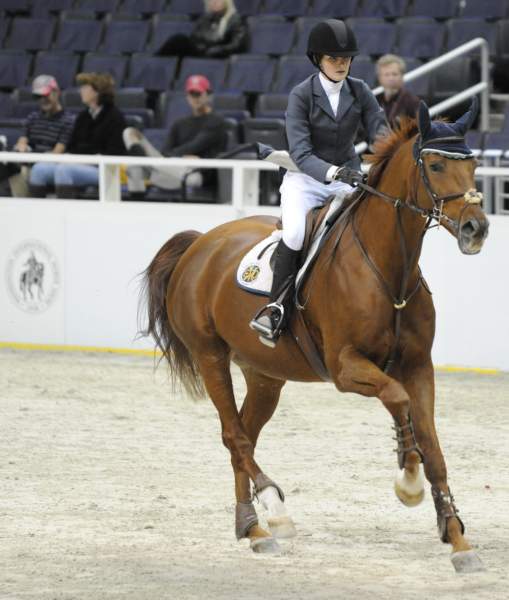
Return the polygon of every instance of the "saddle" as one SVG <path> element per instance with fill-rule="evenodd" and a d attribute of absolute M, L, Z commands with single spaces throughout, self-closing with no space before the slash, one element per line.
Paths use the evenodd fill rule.
<path fill-rule="evenodd" d="M 307 216 L 305 237 L 295 284 L 294 302 L 298 310 L 294 311 L 288 327 L 288 333 L 292 335 L 310 365 L 321 379 L 329 381 L 330 377 L 304 321 L 302 312 L 305 307 L 299 300 L 300 291 L 307 280 L 320 253 L 332 232 L 336 232 L 337 238 L 334 246 L 338 245 L 350 215 L 365 195 L 363 190 L 357 189 L 339 202 L 334 195 L 328 199 L 325 204 L 310 211 Z M 259 295 L 269 296 L 272 284 L 274 251 L 282 236 L 282 224 L 280 219 L 276 224 L 276 229 L 266 238 L 254 246 L 242 259 L 237 270 L 237 283 L 243 290 Z"/>

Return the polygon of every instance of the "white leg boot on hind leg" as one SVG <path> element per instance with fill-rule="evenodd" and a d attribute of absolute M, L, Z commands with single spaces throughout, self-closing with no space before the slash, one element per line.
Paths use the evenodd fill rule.
<path fill-rule="evenodd" d="M 288 516 L 284 502 L 282 502 L 278 492 L 273 486 L 268 486 L 257 494 L 258 498 L 262 505 L 268 512 L 267 522 L 273 536 L 279 538 L 290 538 L 296 536 L 296 530 L 292 519 Z"/>

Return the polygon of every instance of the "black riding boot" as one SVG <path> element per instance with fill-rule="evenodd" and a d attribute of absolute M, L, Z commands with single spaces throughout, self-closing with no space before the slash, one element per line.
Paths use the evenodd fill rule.
<path fill-rule="evenodd" d="M 258 312 L 250 323 L 250 327 L 260 334 L 260 341 L 270 347 L 274 347 L 282 331 L 288 322 L 294 281 L 300 252 L 290 249 L 281 239 L 275 251 L 274 273 L 272 285 L 268 304 Z"/>

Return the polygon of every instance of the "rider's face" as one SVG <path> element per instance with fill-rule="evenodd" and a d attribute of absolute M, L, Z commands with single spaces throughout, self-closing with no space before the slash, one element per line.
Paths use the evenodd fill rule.
<path fill-rule="evenodd" d="M 351 62 L 351 57 L 333 57 L 325 54 L 320 61 L 321 70 L 331 79 L 337 82 L 344 80 L 348 74 L 349 69 Z"/>

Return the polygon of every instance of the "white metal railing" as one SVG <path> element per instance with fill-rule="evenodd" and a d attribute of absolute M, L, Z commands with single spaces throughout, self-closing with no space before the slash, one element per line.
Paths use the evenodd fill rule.
<path fill-rule="evenodd" d="M 212 168 L 230 170 L 232 174 L 232 197 L 231 204 L 239 214 L 244 214 L 244 209 L 258 206 L 259 178 L 260 171 L 277 171 L 279 167 L 266 161 L 252 160 L 163 158 L 120 156 L 87 155 L 5 152 L 0 155 L 2 161 L 20 163 L 50 162 L 55 163 L 98 165 L 99 175 L 99 201 L 103 203 L 121 202 L 120 166 L 140 165 L 149 167 L 162 166 L 173 166 L 197 168 Z M 509 180 L 509 167 L 495 166 L 483 166 L 476 169 L 476 179 L 482 178 L 485 183 L 484 193 L 489 196 L 486 189 L 486 182 L 493 177 L 498 185 L 501 178 Z M 491 209 L 491 202 L 486 208 Z M 366 171 L 367 165 L 362 165 Z"/>
<path fill-rule="evenodd" d="M 483 38 L 475 38 L 435 59 L 429 61 L 425 64 L 404 74 L 403 78 L 404 82 L 409 82 L 433 71 L 450 61 L 479 47 L 481 50 L 481 81 L 478 83 L 431 107 L 430 108 L 430 115 L 434 116 L 462 102 L 468 98 L 481 94 L 480 112 L 481 116 L 480 125 L 483 132 L 487 131 L 489 126 L 489 51 L 488 42 Z M 357 154 L 364 152 L 367 148 L 367 144 L 363 142 L 355 146 Z M 378 86 L 372 90 L 374 95 L 380 95 L 383 91 L 383 86 Z"/>

